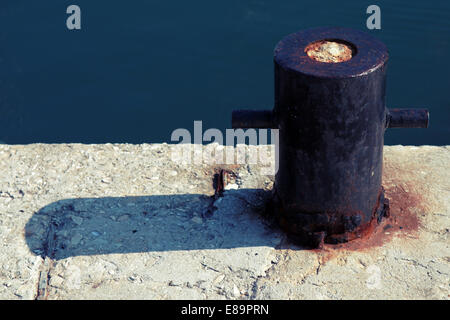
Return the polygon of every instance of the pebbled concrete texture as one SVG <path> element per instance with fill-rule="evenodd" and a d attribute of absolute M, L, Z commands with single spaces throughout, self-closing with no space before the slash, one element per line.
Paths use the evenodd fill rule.
<path fill-rule="evenodd" d="M 273 185 L 273 178 L 257 164 L 187 164 L 172 160 L 173 146 L 165 144 L 111 144 L 97 145 L 65 144 L 57 145 L 34 144 L 23 146 L 0 145 L 0 299 L 449 299 L 450 252 L 449 248 L 450 210 L 450 147 L 417 147 L 385 146 L 383 185 L 391 202 L 391 217 L 380 226 L 372 237 L 337 246 L 327 246 L 322 250 L 306 250 L 291 243 L 272 221 L 263 218 L 264 206 Z M 223 197 L 214 196 L 214 177 L 222 168 L 228 173 Z M 248 151 L 259 151 L 261 147 L 244 147 Z"/>

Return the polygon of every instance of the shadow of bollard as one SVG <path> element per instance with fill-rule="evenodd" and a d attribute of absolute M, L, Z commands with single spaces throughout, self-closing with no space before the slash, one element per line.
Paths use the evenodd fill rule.
<path fill-rule="evenodd" d="M 58 260 L 75 256 L 162 251 L 214 249 L 225 249 L 242 247 L 263 246 L 274 247 L 280 244 L 283 234 L 274 226 L 262 218 L 260 214 L 264 209 L 265 203 L 269 196 L 267 192 L 259 189 L 228 190 L 225 196 L 215 200 L 208 196 L 197 194 L 159 195 L 132 197 L 116 197 L 65 199 L 47 205 L 34 214 L 25 227 L 26 242 L 32 252 L 40 256 Z M 205 216 L 202 212 L 211 208 L 211 200 L 216 210 L 210 217 Z"/>

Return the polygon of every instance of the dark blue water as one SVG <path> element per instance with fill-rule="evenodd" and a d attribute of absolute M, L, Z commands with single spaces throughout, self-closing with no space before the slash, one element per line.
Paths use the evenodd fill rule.
<path fill-rule="evenodd" d="M 0 141 L 13 144 L 41 142 L 52 143 L 72 142 L 93 143 L 118 142 L 138 143 L 147 142 L 169 142 L 172 131 L 177 128 L 193 129 L 193 120 L 203 120 L 204 129 L 213 127 L 223 130 L 230 127 L 231 111 L 237 108 L 271 108 L 273 103 L 273 47 L 283 36 L 301 29 L 320 26 L 342 26 L 368 31 L 387 44 L 390 52 L 388 75 L 387 102 L 389 107 L 428 107 L 431 115 L 430 129 L 391 129 L 386 134 L 386 144 L 450 144 L 450 1 L 319 1 L 298 1 L 235 0 L 165 1 L 48 0 L 42 1 L 0 0 Z M 80 5 L 82 12 L 82 31 L 69 31 L 66 27 L 66 8 L 71 4 Z M 366 7 L 374 3 L 381 7 L 381 30 L 371 31 L 366 29 Z"/>

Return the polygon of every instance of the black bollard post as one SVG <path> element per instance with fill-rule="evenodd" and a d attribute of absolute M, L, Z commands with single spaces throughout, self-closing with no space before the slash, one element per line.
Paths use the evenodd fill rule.
<path fill-rule="evenodd" d="M 279 168 L 275 178 L 272 206 L 280 224 L 298 243 L 316 248 L 325 243 L 337 243 L 349 241 L 370 232 L 389 212 L 389 204 L 381 187 L 384 134 L 386 127 L 428 127 L 428 110 L 418 110 L 386 109 L 385 102 L 386 70 L 388 53 L 385 45 L 366 33 L 346 28 L 318 28 L 298 32 L 287 36 L 278 43 L 274 51 L 275 74 L 275 105 L 273 111 L 234 111 L 232 123 L 233 128 L 279 128 Z"/>

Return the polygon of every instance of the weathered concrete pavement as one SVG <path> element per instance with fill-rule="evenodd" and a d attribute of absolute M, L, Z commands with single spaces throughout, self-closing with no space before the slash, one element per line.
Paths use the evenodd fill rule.
<path fill-rule="evenodd" d="M 450 147 L 385 147 L 385 163 L 383 184 L 391 201 L 391 218 L 382 225 L 373 237 L 337 247 L 329 246 L 319 251 L 304 250 L 290 243 L 276 227 L 260 217 L 274 177 L 263 174 L 259 165 L 185 165 L 171 160 L 171 146 L 163 144 L 147 145 L 83 145 L 79 144 L 61 145 L 34 144 L 25 146 L 0 145 L 0 298 L 7 299 L 363 299 L 448 299 L 450 266 L 449 234 L 450 198 Z M 230 173 L 224 197 L 213 200 L 213 177 L 219 168 L 226 168 Z"/>

